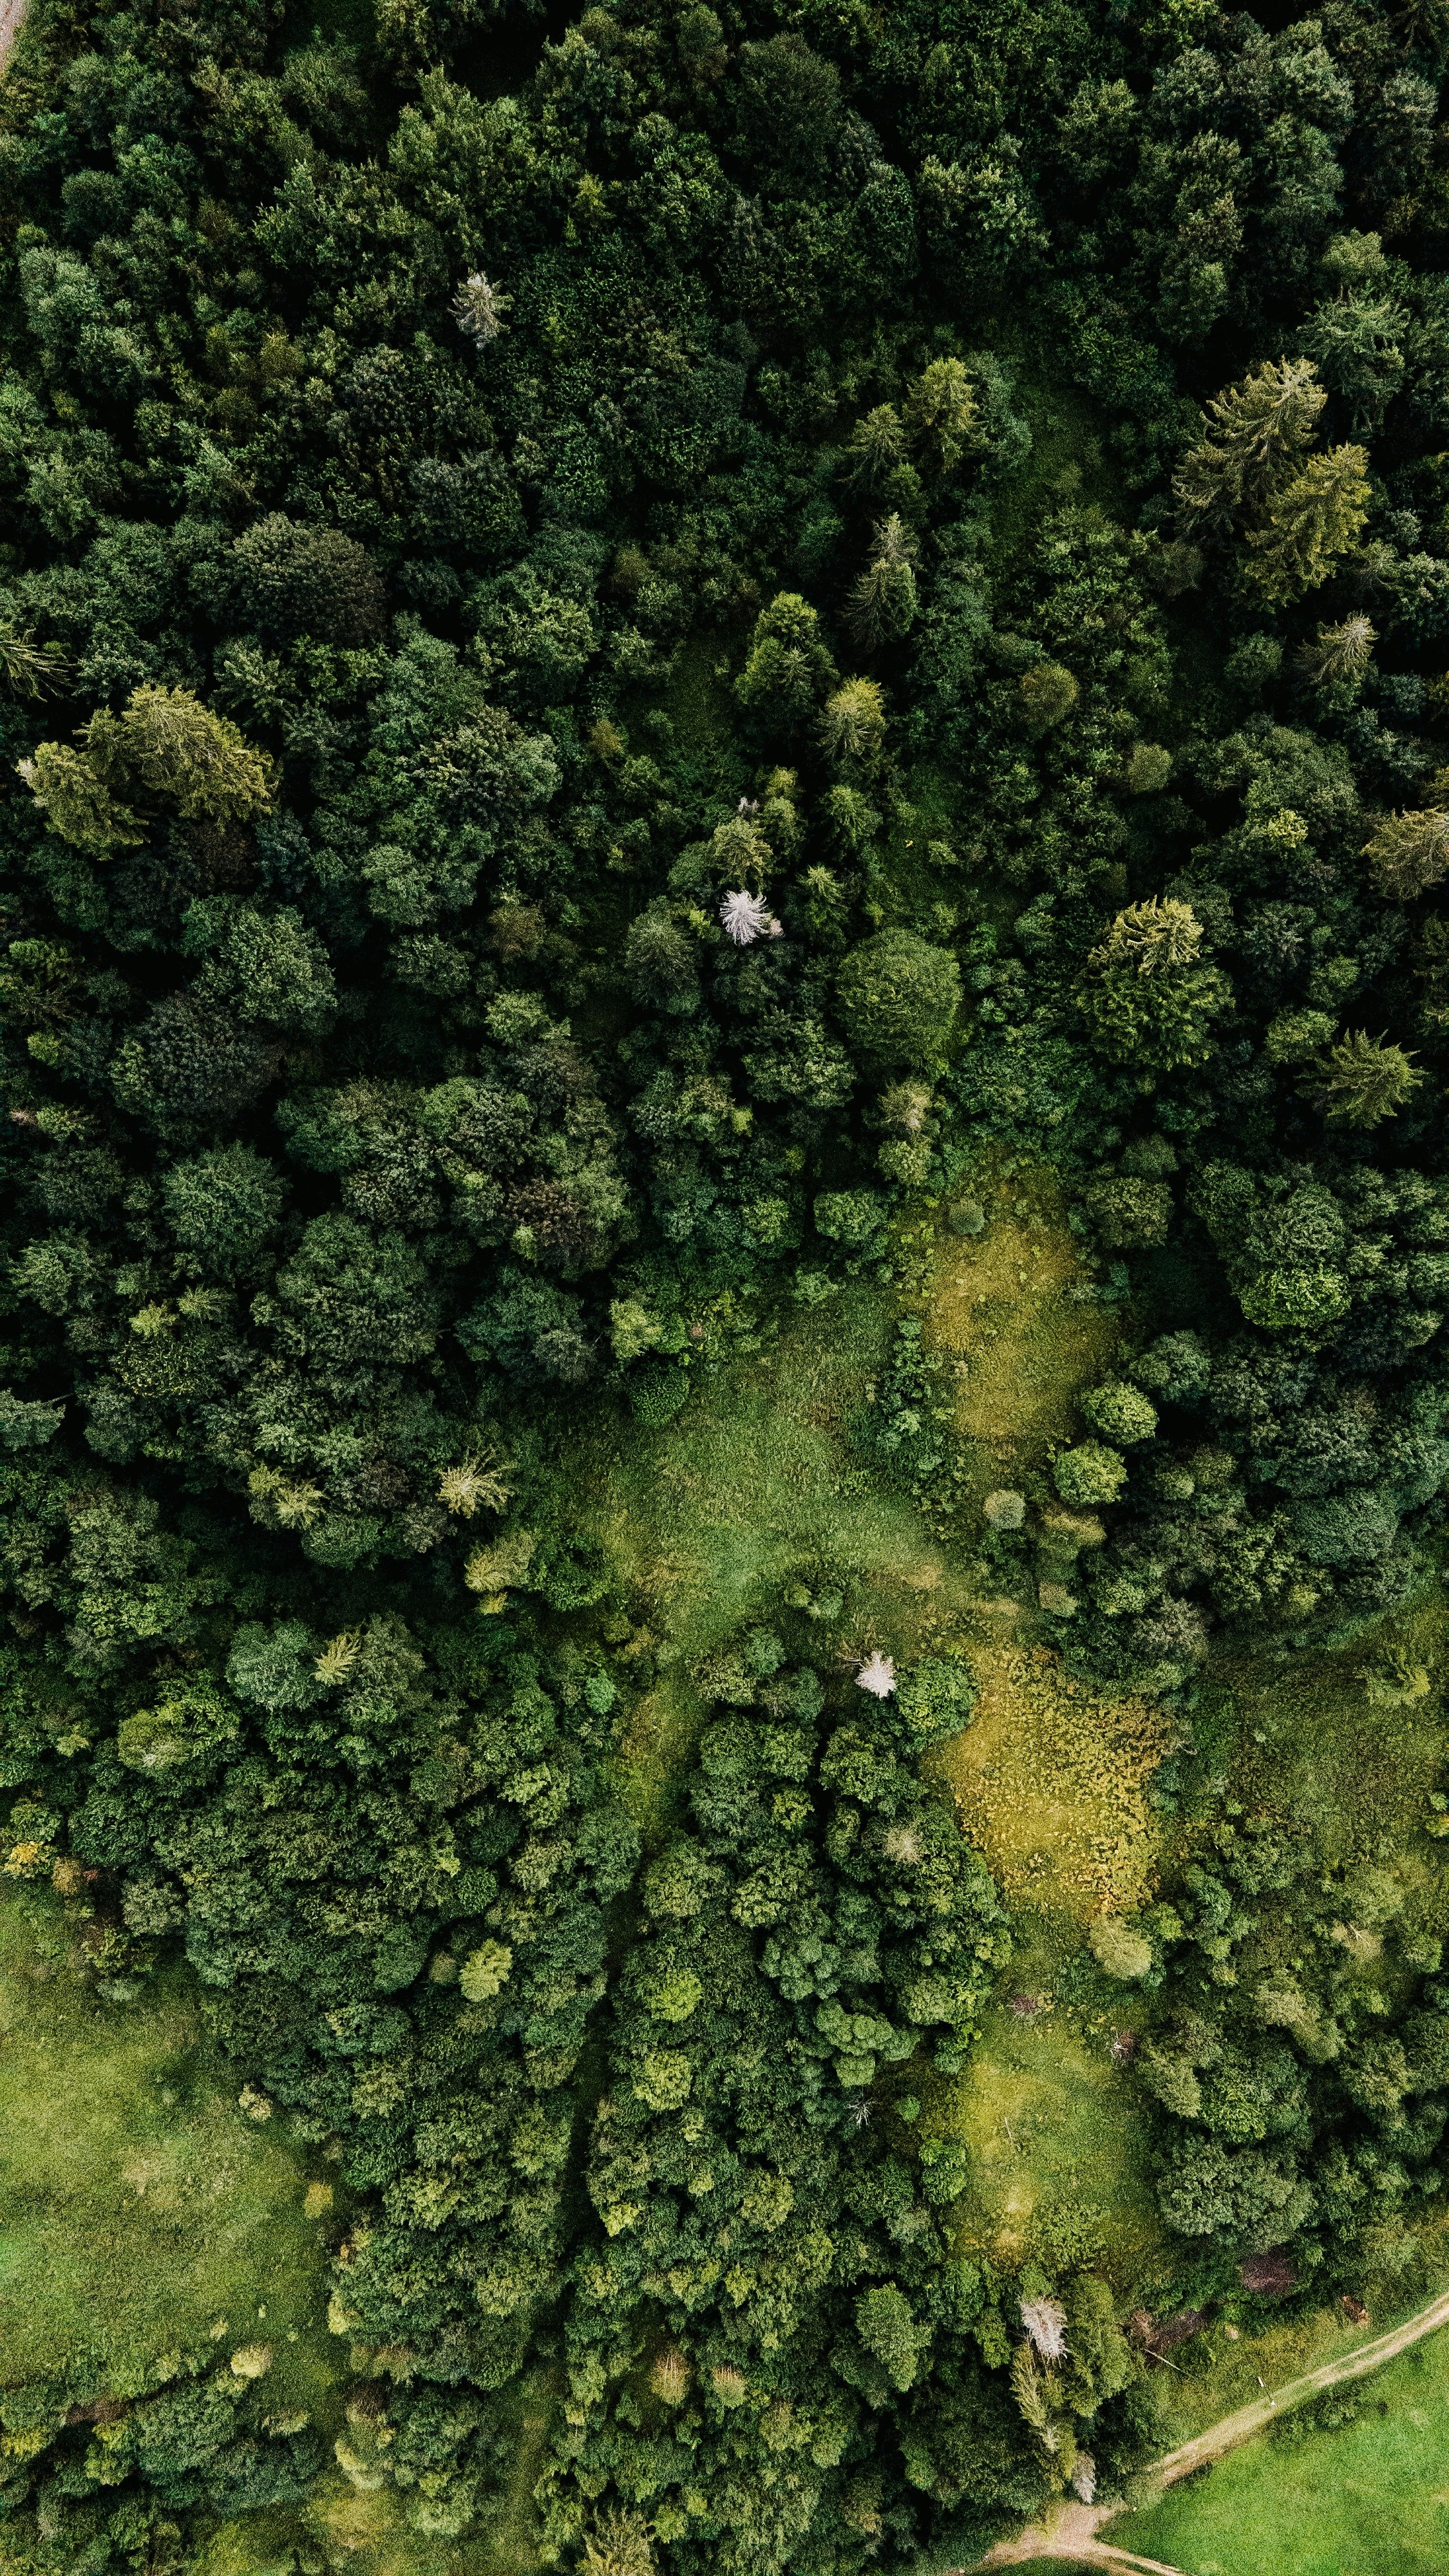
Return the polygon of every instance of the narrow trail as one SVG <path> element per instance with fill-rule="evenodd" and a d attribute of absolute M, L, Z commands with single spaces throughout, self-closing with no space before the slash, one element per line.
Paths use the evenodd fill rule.
<path fill-rule="evenodd" d="M 0 0 L 0 72 L 4 68 L 25 14 L 27 0 Z"/>
<path fill-rule="evenodd" d="M 1152 2464 L 1144 2474 L 1160 2490 L 1205 2467 L 1317 2393 L 1367 2375 L 1449 2322 L 1449 2291 L 1444 2291 L 1397 2327 L 1240 2408 Z M 1051 2560 L 1137 2572 L 1144 2576 L 1184 2576 L 1184 2572 L 1117 2547 L 1099 2537 L 1101 2528 L 1124 2509 L 1119 2503 L 1094 2506 L 1072 2504 L 1053 2517 L 1049 2527 L 1028 2526 L 1017 2538 L 997 2544 L 978 2565 L 983 2569 Z"/>

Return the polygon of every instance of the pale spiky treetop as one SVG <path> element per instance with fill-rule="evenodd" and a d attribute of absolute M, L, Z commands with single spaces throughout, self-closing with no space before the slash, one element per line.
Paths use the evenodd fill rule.
<path fill-rule="evenodd" d="M 770 912 L 763 899 L 745 889 L 736 889 L 726 893 L 720 905 L 719 917 L 728 936 L 738 946 L 750 945 L 763 934 L 773 937 L 782 935 L 782 925 Z"/>
<path fill-rule="evenodd" d="M 1337 624 L 1320 626 L 1314 643 L 1304 648 L 1300 656 L 1301 666 L 1312 681 L 1323 683 L 1360 677 L 1367 668 L 1378 634 L 1369 617 L 1359 611 Z"/>
<path fill-rule="evenodd" d="M 932 436 L 939 447 L 942 465 L 950 468 L 974 439 L 977 423 L 977 404 L 965 365 L 958 357 L 933 361 L 925 370 L 908 394 L 905 419 L 910 434 Z"/>
<path fill-rule="evenodd" d="M 1065 2357 L 1068 2349 L 1065 2336 L 1066 2312 L 1060 2300 L 1043 2296 L 1022 2301 L 1020 2311 L 1023 2324 L 1037 2352 L 1044 2361 L 1053 2362 Z"/>
<path fill-rule="evenodd" d="M 512 1487 L 505 1481 L 510 1463 L 489 1450 L 468 1455 L 460 1464 L 446 1469 L 440 1477 L 437 1493 L 438 1499 L 449 1512 L 470 1520 L 480 1508 L 501 1513 L 511 1496 Z"/>
<path fill-rule="evenodd" d="M 857 1686 L 871 1695 L 882 1700 L 895 1692 L 895 1670 L 893 1659 L 876 1650 L 860 1667 L 856 1675 Z"/>
<path fill-rule="evenodd" d="M 348 1678 L 360 1658 L 361 1640 L 355 1632 L 341 1632 L 331 1640 L 315 1660 L 314 1671 L 317 1679 L 325 1686 L 335 1686 Z"/>
<path fill-rule="evenodd" d="M 1090 2454 L 1079 2451 L 1072 2470 L 1070 2482 L 1073 2492 L 1082 2503 L 1090 2505 L 1095 2499 L 1097 2479 L 1096 2463 Z"/>
<path fill-rule="evenodd" d="M 504 326 L 504 314 L 510 309 L 512 300 L 491 283 L 481 271 L 475 271 L 465 279 L 454 301 L 453 312 L 461 328 L 482 348 L 498 337 Z"/>
<path fill-rule="evenodd" d="M 1262 495 L 1284 473 L 1291 472 L 1305 454 L 1327 397 L 1311 360 L 1298 358 L 1269 362 L 1211 400 L 1207 407 L 1208 434 L 1185 456 L 1175 481 L 1176 497 L 1186 517 L 1225 520 L 1236 509 Z"/>
<path fill-rule="evenodd" d="M 1103 942 L 1089 954 L 1088 966 L 1097 970 L 1132 968 L 1140 975 L 1150 975 L 1188 966 L 1197 958 L 1202 938 L 1202 926 L 1190 906 L 1174 898 L 1152 898 L 1124 909 L 1115 918 Z"/>
<path fill-rule="evenodd" d="M 899 513 L 892 513 L 874 525 L 872 541 L 872 554 L 876 560 L 890 563 L 913 562 L 920 550 L 916 538 Z"/>

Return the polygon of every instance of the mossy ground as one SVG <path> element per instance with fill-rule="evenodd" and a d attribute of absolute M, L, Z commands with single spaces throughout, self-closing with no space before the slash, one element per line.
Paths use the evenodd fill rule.
<path fill-rule="evenodd" d="M 1231 1774 L 1237 1798 L 1316 1831 L 1330 1859 L 1345 1865 L 1389 1851 L 1412 1854 L 1442 1762 L 1444 1686 L 1449 1667 L 1449 1610 L 1437 1586 L 1432 1593 L 1336 1651 L 1283 1664 L 1226 1662 L 1215 1671 L 1207 1743 L 1210 1768 Z M 1428 1695 L 1398 1706 L 1371 1699 L 1363 1678 L 1392 1644 L 1431 1677 Z"/>
<path fill-rule="evenodd" d="M 160 1974 L 129 2004 L 104 2003 L 78 1967 L 73 1929 L 50 1897 L 14 1890 L 0 1904 L 0 2384 L 57 2381 L 76 2402 L 101 2394 L 129 2395 L 153 2384 L 161 2356 L 264 2341 L 273 2347 L 275 2381 L 283 2404 L 315 2406 L 331 2386 L 336 2348 L 326 2333 L 325 2251 L 306 2209 L 307 2186 L 321 2175 L 292 2152 L 273 2121 L 259 2127 L 237 2108 L 237 2083 L 213 2062 L 203 2044 L 195 1984 L 183 1970 Z"/>
<path fill-rule="evenodd" d="M 961 2138 L 971 2150 L 969 2189 L 960 2211 L 960 2247 L 1010 2267 L 1030 2258 L 1052 2270 L 1101 2261 L 1124 2285 L 1137 2278 L 1161 2236 L 1146 2173 L 1145 2141 L 1135 2093 L 1112 2054 L 1114 2032 L 1132 2019 L 1131 2006 L 1117 2013 L 1079 1992 L 1079 1935 L 1058 1916 L 1041 1915 L 1018 1925 L 1028 1936 L 1014 1961 L 1007 1991 L 993 2004 L 964 2073 L 947 2099 L 932 2106 L 932 2126 Z"/>
<path fill-rule="evenodd" d="M 827 1650 L 847 1661 L 878 1644 L 903 1659 L 951 1636 L 962 1640 L 971 1614 L 971 1586 L 925 1529 L 918 1511 L 863 1463 L 857 1436 L 882 1365 L 886 1319 L 879 1296 L 862 1287 L 796 1317 L 764 1348 L 739 1350 L 729 1364 L 701 1372 L 686 1407 L 663 1431 L 646 1434 L 627 1419 L 582 1445 L 574 1470 L 579 1522 L 606 1550 L 646 1614 L 635 1641 L 654 1653 L 660 1675 L 636 1704 L 619 1769 L 625 1793 L 646 1830 L 657 1824 L 699 1728 L 710 1659 L 747 1624 L 777 1616 L 782 1589 L 799 1574 L 841 1606 L 819 1631 Z"/>
<path fill-rule="evenodd" d="M 1097 1302 L 1070 1230 L 1060 1189 L 1048 1172 L 1023 1175 L 985 1174 L 976 1185 L 989 1222 L 976 1240 L 943 1233 L 936 1247 L 923 1319 L 925 1344 L 945 1359 L 956 1376 L 955 1427 L 965 1448 L 974 1498 L 1040 1473 L 1052 1447 L 1069 1441 L 1074 1431 L 1074 1400 L 1078 1390 L 1105 1375 L 1120 1333 L 1114 1313 Z"/>

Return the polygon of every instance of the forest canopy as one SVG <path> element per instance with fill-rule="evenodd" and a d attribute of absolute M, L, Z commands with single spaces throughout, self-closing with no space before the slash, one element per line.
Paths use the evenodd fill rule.
<path fill-rule="evenodd" d="M 108 2008 L 184 1958 L 249 2116 L 334 2159 L 329 2286 L 347 2410 L 338 2438 L 269 2403 L 263 2345 L 167 2353 L 143 2386 L 72 2376 L 0 2389 L 5 2547 L 24 2576 L 189 2566 L 219 2519 L 269 2511 L 286 2567 L 323 2564 L 289 2522 L 328 2474 L 394 2497 L 416 2536 L 599 2576 L 821 2576 L 958 2566 L 1056 2496 L 1116 2489 L 1159 2446 L 1164 2395 L 1123 2281 L 1085 2244 L 1013 2266 L 962 2247 L 965 2150 L 929 2109 L 964 2066 L 1015 1939 L 1012 1913 L 929 1758 L 972 1718 L 970 1660 L 856 1630 L 839 1568 L 802 1561 L 689 1682 L 702 1714 L 660 1824 L 625 1794 L 629 1712 L 667 1670 L 637 1591 L 575 1511 L 571 1460 L 585 1424 L 645 1444 L 790 1315 L 899 1285 L 905 1222 L 980 1234 L 972 1174 L 1049 1154 L 1069 1192 L 1088 1297 L 1122 1317 L 1123 1343 L 1031 1490 L 963 1499 L 919 1322 L 896 1318 L 856 1451 L 961 1558 L 1028 1589 L 1072 1669 L 1190 1721 L 1215 1655 L 1309 1655 L 1407 1603 L 1431 1576 L 1449 1466 L 1449 904 L 1449 13 L 1440 0 L 1222 12 L 1209 0 L 622 1 L 576 14 L 523 1 L 36 0 L 0 89 L 0 1040 L 5 1082 L 0 1440 L 5 1871 L 55 1892 Z M 1169 1759 L 1154 1792 L 1183 1837 L 1162 1902 L 1091 1926 L 1104 2009 L 1130 1985 L 1156 2016 L 1137 2067 L 1179 2297 L 1353 2283 L 1446 2183 L 1449 1984 L 1401 1883 L 1222 1804 L 1195 1812 Z M 1414 1698 L 1413 1667 L 1372 1668 L 1382 1706 Z"/>

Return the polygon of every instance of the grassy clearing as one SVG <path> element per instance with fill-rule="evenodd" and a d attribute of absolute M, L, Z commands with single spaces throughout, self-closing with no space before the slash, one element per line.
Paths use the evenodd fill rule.
<path fill-rule="evenodd" d="M 1068 1676 L 1051 1649 L 995 1645 L 975 1656 L 982 1690 L 973 1728 L 945 1749 L 940 1765 L 951 1781 L 963 1829 L 983 1852 L 1011 1902 L 1054 1907 L 1079 1919 L 1102 1910 L 1129 1911 L 1146 1901 L 1154 1887 L 1158 1831 L 1145 1797 L 1146 1785 L 1168 1748 L 1169 1734 L 1155 1706 L 1140 1698 L 1104 1696 Z"/>
<path fill-rule="evenodd" d="M 646 1831 L 658 1823 L 702 1719 L 703 1701 L 683 1670 L 689 1664 L 707 1688 L 710 1661 L 745 1625 L 771 1617 L 783 1586 L 795 1576 L 839 1596 L 841 1610 L 821 1631 L 846 1661 L 877 1644 L 904 1658 L 963 1630 L 971 1615 L 971 1589 L 929 1537 L 912 1503 L 886 1488 L 853 1454 L 849 1429 L 866 1412 L 881 1360 L 885 1322 L 880 1297 L 860 1289 L 797 1319 L 767 1351 L 743 1353 L 729 1370 L 703 1374 L 683 1412 L 660 1433 L 601 1434 L 578 1459 L 579 1521 L 605 1548 L 645 1610 L 637 1641 L 654 1651 L 662 1676 L 636 1705 L 620 1765 L 625 1794 Z"/>
<path fill-rule="evenodd" d="M 17 1890 L 0 1903 L 0 2377 L 11 2386 L 55 2378 L 76 2398 L 135 2393 L 151 2383 L 161 2355 L 262 2339 L 275 2346 L 275 2383 L 283 2403 L 315 2406 L 334 2375 L 321 2244 L 303 2209 L 309 2177 L 271 2125 L 259 2128 L 237 2109 L 236 2090 L 205 2052 L 193 1984 L 182 1970 L 157 1977 L 131 2005 L 103 2004 L 75 1966 L 71 1933 L 54 1901 Z"/>
<path fill-rule="evenodd" d="M 642 1595 L 665 1640 L 683 1654 L 706 1655 L 767 1606 L 779 1585 L 801 1566 L 816 1565 L 843 1585 L 849 1643 L 863 1627 L 914 1630 L 929 1622 L 932 1595 L 958 1593 L 911 1504 L 886 1490 L 851 1456 L 847 1436 L 851 1419 L 865 1404 L 881 1360 L 880 1301 L 857 1291 L 796 1322 L 766 1354 L 745 1355 L 728 1375 L 711 1376 L 670 1427 L 651 1438 L 634 1433 L 622 1450 L 596 1460 L 587 1520 Z"/>
<path fill-rule="evenodd" d="M 1048 1172 L 984 1179 L 977 1186 L 990 1222 L 976 1240 L 942 1236 L 934 1263 L 924 1321 L 926 1346 L 951 1364 L 957 1380 L 956 1427 L 969 1463 L 973 1498 L 1041 1472 L 1051 1448 L 1073 1436 L 1076 1394 L 1104 1374 L 1119 1336 L 1114 1314 L 1078 1293 L 1089 1288 L 1058 1186 Z"/>
<path fill-rule="evenodd" d="M 1155 1886 L 1159 1834 L 1144 1789 L 1167 1744 L 1160 1714 L 1146 1701 L 1096 1692 L 1065 1674 L 1058 1654 L 1039 1641 L 1034 1605 L 989 1591 L 975 1602 L 972 1654 L 981 1690 L 974 1725 L 939 1755 L 965 1831 L 986 1857 L 1017 1914 L 1023 1945 L 952 2097 L 932 2114 L 972 2150 L 963 2241 L 1013 2263 L 1029 2256 L 1055 2266 L 1103 2259 L 1126 2280 L 1146 2259 L 1160 2234 L 1145 2174 L 1141 2120 L 1132 2086 L 1111 2057 L 1114 2016 L 1101 2007 L 1099 1981 L 1083 1972 L 1082 1922 L 1100 1909 L 1125 1910 L 1143 1902 Z M 1075 1435 L 1077 1392 L 1107 1372 L 1119 1334 L 1115 1316 L 1080 1293 L 1089 1285 L 1055 1177 L 1041 1169 L 1020 1176 L 984 1172 L 974 1184 L 989 1221 L 977 1239 L 938 1238 L 925 1291 L 924 1340 L 955 1374 L 955 1422 L 974 1503 L 1003 1485 L 1042 1498 L 1051 1450 Z M 1132 2018 L 1124 1990 L 1115 2018 Z"/>
<path fill-rule="evenodd" d="M 1077 1935 L 1058 1918 L 1043 1914 L 1028 1926 L 1032 1935 L 1012 1966 L 1013 1991 L 1037 2008 L 1027 2017 L 1005 1997 L 993 2008 L 947 2110 L 936 2112 L 934 2125 L 961 2138 L 971 2150 L 970 2187 L 962 2215 L 962 2249 L 987 2253 L 1009 2266 L 1029 2257 L 1052 2269 L 1101 2260 L 1127 2284 L 1150 2256 L 1161 2235 L 1145 2171 L 1144 2142 L 1134 2091 L 1111 2056 L 1112 2016 L 1075 2005 L 1058 1991 L 1058 1981 L 1070 1988 Z"/>
<path fill-rule="evenodd" d="M 1386 2367 L 1357 2391 L 1362 2412 L 1342 2429 L 1267 2435 L 1166 2496 L 1154 2507 L 1113 2522 L 1104 2535 L 1112 2544 L 1166 2561 L 1196 2576 L 1361 2576 L 1438 2576 L 1449 2561 L 1449 2334 L 1439 2333 Z"/>

